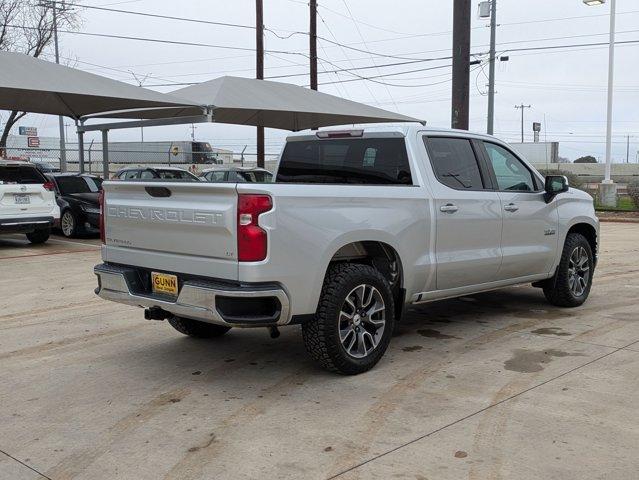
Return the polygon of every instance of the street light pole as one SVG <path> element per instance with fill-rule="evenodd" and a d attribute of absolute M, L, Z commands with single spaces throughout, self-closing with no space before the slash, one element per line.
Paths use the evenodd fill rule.
<path fill-rule="evenodd" d="M 66 148 L 64 124 L 63 116 L 58 116 L 59 128 L 59 133 L 60 139 L 59 143 L 60 149 L 60 169 L 63 173 L 67 171 Z M 52 6 L 54 43 L 55 57 L 56 64 L 60 64 L 59 51 L 58 32 L 57 13 L 58 7 L 57 2 L 53 1 Z"/>
<path fill-rule="evenodd" d="M 610 0 L 610 19 L 608 73 L 607 112 L 605 171 L 604 179 L 599 190 L 599 200 L 602 205 L 607 206 L 616 206 L 617 202 L 617 187 L 613 182 L 611 178 L 612 152 L 612 126 L 613 104 L 614 80 L 615 31 L 616 15 L 616 0 Z M 604 4 L 607 0 L 582 0 L 586 5 L 591 6 Z"/>
<path fill-rule="evenodd" d="M 488 116 L 487 133 L 492 136 L 494 132 L 494 115 L 495 93 L 495 76 L 496 48 L 497 4 L 497 0 L 491 0 L 491 30 L 490 43 L 489 66 L 489 80 L 488 103 Z"/>
<path fill-rule="evenodd" d="M 606 153 L 606 162 L 604 183 L 612 183 L 611 175 L 612 153 L 612 126 L 613 104 L 614 80 L 614 65 L 615 43 L 615 31 L 616 9 L 616 0 L 611 0 L 610 5 L 611 9 L 610 14 L 610 32 L 609 55 L 608 88 L 607 111 Z"/>

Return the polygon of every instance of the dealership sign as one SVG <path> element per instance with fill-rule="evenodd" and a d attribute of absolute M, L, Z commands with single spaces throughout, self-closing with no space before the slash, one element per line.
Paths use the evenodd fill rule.
<path fill-rule="evenodd" d="M 27 136 L 32 137 L 37 137 L 38 135 L 37 128 L 35 127 L 30 127 L 20 126 L 19 129 L 19 135 Z"/>

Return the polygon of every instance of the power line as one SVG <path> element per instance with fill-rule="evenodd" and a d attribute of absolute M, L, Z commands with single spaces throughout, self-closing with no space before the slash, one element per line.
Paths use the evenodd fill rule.
<path fill-rule="evenodd" d="M 369 48 L 359 28 L 359 26 L 355 20 L 350 8 L 346 0 L 342 0 L 348 14 L 353 23 L 358 34 L 363 42 L 366 49 L 370 49 Z M 389 90 L 387 85 L 384 85 L 386 92 L 393 102 L 395 109 L 397 109 L 397 105 L 395 103 L 392 95 Z M 370 57 L 372 62 L 376 66 L 375 59 L 371 53 Z M 379 74 L 380 72 L 379 68 L 375 69 Z"/>
<path fill-rule="evenodd" d="M 316 12 L 322 23 L 331 36 L 336 40 L 335 35 L 319 11 Z M 340 47 L 341 51 L 345 58 L 351 66 L 351 67 L 355 67 L 355 65 L 348 55 L 344 48 Z M 368 84 L 364 85 L 373 101 L 377 102 L 377 98 L 372 90 Z M 320 42 L 320 47 L 325 54 L 326 51 L 323 45 Z M 340 81 L 338 73 L 334 73 L 338 79 L 338 84 Z M 334 63 L 326 61 L 332 66 L 337 67 Z"/>
<path fill-rule="evenodd" d="M 112 8 L 108 8 L 104 6 L 91 6 L 83 4 L 71 3 L 67 2 L 64 6 L 71 7 L 76 7 L 86 9 L 133 15 L 162 19 L 195 23 L 237 28 L 250 29 L 255 29 L 255 26 L 230 23 L 205 20 L 183 17 L 179 17 L 156 14 L 119 9 Z M 50 4 L 54 2 L 46 2 Z"/>
<path fill-rule="evenodd" d="M 547 46 L 525 47 L 505 50 L 503 53 L 510 52 L 516 52 L 537 51 L 561 49 L 568 49 L 584 47 L 603 46 L 607 47 L 610 43 L 606 42 L 595 42 L 597 43 L 574 44 L 570 44 Z M 355 67 L 348 69 L 343 69 L 339 68 L 333 63 L 324 59 L 321 60 L 335 67 L 337 72 L 347 72 L 355 69 L 360 70 L 366 68 L 372 68 L 410 64 L 434 61 L 439 60 L 451 60 L 451 56 L 426 59 L 418 59 L 406 62 L 364 67 Z M 616 41 L 615 44 L 620 45 L 639 44 L 639 40 L 628 40 L 624 41 Z M 188 82 L 186 83 L 179 83 L 174 85 L 193 85 L 201 82 Z M 286 75 L 278 76 L 278 78 L 286 78 L 295 76 L 299 76 L 299 74 Z M 167 86 L 171 86 L 159 84 L 157 85 L 147 85 L 156 87 Z M 472 53 L 471 56 L 476 56 L 481 55 L 481 53 Z M 368 78 L 359 76 L 363 81 Z"/>
<path fill-rule="evenodd" d="M 84 32 L 58 29 L 58 33 L 64 33 L 83 36 L 108 38 L 138 41 L 185 46 L 192 46 L 223 49 L 254 52 L 255 48 L 245 47 L 240 47 L 228 45 L 222 45 L 172 40 L 154 38 L 142 37 L 97 33 Z M 273 50 L 269 50 L 268 53 L 274 53 L 290 55 L 295 55 L 309 57 L 301 52 L 296 52 Z M 32 30 L 37 30 L 37 27 L 32 27 L 24 25 L 0 24 L 5 27 Z"/>

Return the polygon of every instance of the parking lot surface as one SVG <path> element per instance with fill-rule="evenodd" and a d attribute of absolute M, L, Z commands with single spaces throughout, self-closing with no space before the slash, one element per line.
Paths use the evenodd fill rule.
<path fill-rule="evenodd" d="M 144 321 L 141 309 L 103 301 L 94 295 L 93 265 L 99 262 L 99 241 L 92 239 L 69 241 L 54 236 L 46 246 L 31 246 L 21 236 L 0 237 L 0 479 L 242 479 L 246 478 L 363 479 L 635 479 L 639 470 L 639 419 L 639 224 L 602 224 L 602 249 L 590 300 L 581 308 L 570 310 L 549 306 L 540 290 L 524 286 L 421 306 L 407 315 L 380 364 L 370 372 L 354 377 L 337 376 L 320 370 L 305 353 L 299 327 L 283 328 L 281 338 L 272 341 L 265 330 L 236 330 L 217 340 L 197 340 L 181 336 L 165 322 Z"/>

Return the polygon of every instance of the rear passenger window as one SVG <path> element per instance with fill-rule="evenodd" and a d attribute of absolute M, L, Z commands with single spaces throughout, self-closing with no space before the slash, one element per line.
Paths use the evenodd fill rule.
<path fill-rule="evenodd" d="M 438 180 L 445 185 L 451 188 L 459 190 L 482 190 L 484 186 L 479 166 L 473 149 L 469 140 L 458 138 L 437 138 L 439 137 L 428 138 L 424 137 L 433 169 Z"/>

